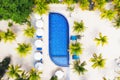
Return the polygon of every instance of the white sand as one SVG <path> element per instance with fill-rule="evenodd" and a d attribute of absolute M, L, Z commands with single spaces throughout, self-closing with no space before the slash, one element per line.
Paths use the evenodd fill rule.
<path fill-rule="evenodd" d="M 114 59 L 119 57 L 120 56 L 119 52 L 120 48 L 120 38 L 119 33 L 120 35 L 120 30 L 116 30 L 113 26 L 110 21 L 101 19 L 99 16 L 100 12 L 98 11 L 82 11 L 77 7 L 79 6 L 75 6 L 75 9 L 73 13 L 72 11 L 71 17 L 69 16 L 70 12 L 66 11 L 67 7 L 66 5 L 61 5 L 53 4 L 51 5 L 50 6 L 50 12 L 58 12 L 64 15 L 68 20 L 70 28 L 70 35 L 72 35 L 74 34 L 72 29 L 73 23 L 74 21 L 78 21 L 78 22 L 82 20 L 84 21 L 85 25 L 87 28 L 85 32 L 83 33 L 84 37 L 79 41 L 83 44 L 84 50 L 83 54 L 80 57 L 81 61 L 84 61 L 84 59 L 87 63 L 86 69 L 89 71 L 85 73 L 85 75 L 80 76 L 73 72 L 72 67 L 72 65 L 70 65 L 70 68 L 62 68 L 67 75 L 69 76 L 70 80 L 102 80 L 102 77 L 105 76 L 111 80 L 117 75 L 114 71 L 114 70 L 118 68 L 115 63 L 114 60 Z M 24 58 L 20 58 L 16 52 L 15 49 L 17 47 L 17 43 L 26 42 L 31 42 L 33 45 L 34 40 L 29 39 L 23 36 L 23 32 L 22 31 L 25 27 L 25 25 L 23 26 L 17 24 L 13 26 L 17 35 L 17 40 L 12 43 L 6 43 L 0 42 L 0 58 L 1 60 L 5 57 L 9 55 L 11 55 L 12 59 L 12 64 L 18 64 L 22 65 L 22 68 L 28 70 L 33 67 L 33 62 L 34 62 L 32 54 Z M 45 15 L 41 15 L 43 16 L 44 24 L 44 35 L 43 39 L 44 43 L 43 52 L 43 59 L 44 63 L 43 74 L 41 75 L 42 79 L 43 80 L 49 80 L 50 78 L 54 73 L 57 68 L 60 68 L 54 64 L 51 60 L 49 56 L 48 49 L 48 14 Z M 89 62 L 89 60 L 92 56 L 93 53 L 98 53 L 96 54 L 102 53 L 103 57 L 107 59 L 106 67 L 103 69 L 93 69 L 91 66 L 91 62 Z M 107 45 L 103 47 L 96 47 L 96 45 L 94 41 L 92 40 L 96 37 L 98 37 L 99 32 L 102 32 L 102 34 L 108 36 L 109 40 Z M 0 30 L 1 30 L 5 31 L 8 27 L 7 26 L 7 22 L 5 21 L 0 21 Z M 34 14 L 31 15 L 32 21 L 32 25 L 36 25 L 35 24 L 36 19 Z M 65 79 L 62 80 L 69 80 L 65 75 Z M 72 60 L 70 60 L 71 62 L 72 64 Z"/>
<path fill-rule="evenodd" d="M 81 22 L 79 21 L 83 20 L 85 24 L 85 25 L 87 28 L 85 32 L 83 33 L 84 37 L 82 38 L 80 42 L 83 44 L 84 50 L 83 54 L 80 57 L 81 61 L 84 61 L 84 59 L 87 63 L 86 69 L 89 71 L 85 73 L 85 75 L 80 76 L 73 72 L 72 68 L 72 64 L 71 66 L 70 73 L 70 80 L 102 80 L 102 77 L 106 76 L 104 77 L 110 78 L 110 80 L 114 80 L 113 79 L 117 74 L 113 71 L 118 68 L 115 63 L 114 60 L 114 59 L 119 57 L 120 56 L 119 51 L 120 47 L 119 43 L 120 44 L 119 40 L 120 38 L 119 33 L 120 35 L 120 30 L 116 30 L 113 26 L 111 22 L 107 20 L 103 19 L 100 18 L 100 12 L 98 11 L 81 11 L 76 5 L 76 7 L 73 13 L 72 11 L 71 17 L 69 17 L 69 12 L 66 11 L 66 6 L 64 5 L 59 5 L 59 8 L 52 5 L 51 10 L 51 11 L 58 12 L 62 14 L 68 19 L 70 27 L 70 34 L 73 35 L 74 33 L 72 29 L 73 23 L 75 21 Z M 96 54 L 102 53 L 103 57 L 107 59 L 106 66 L 104 69 L 92 69 L 91 67 L 91 63 L 89 61 L 92 56 L 93 53 L 98 53 Z M 96 37 L 98 37 L 99 33 L 100 32 L 104 35 L 108 36 L 108 41 L 109 43 L 103 47 L 100 46 L 96 47 L 96 45 L 94 41 L 92 40 Z"/>

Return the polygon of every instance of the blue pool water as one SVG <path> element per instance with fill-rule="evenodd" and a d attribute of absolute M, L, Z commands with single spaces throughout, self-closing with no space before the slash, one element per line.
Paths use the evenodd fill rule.
<path fill-rule="evenodd" d="M 62 15 L 58 13 L 49 13 L 49 51 L 50 57 L 55 64 L 61 66 L 65 67 L 69 66 L 69 54 L 68 50 L 69 46 L 69 26 L 67 21 L 65 17 Z"/>

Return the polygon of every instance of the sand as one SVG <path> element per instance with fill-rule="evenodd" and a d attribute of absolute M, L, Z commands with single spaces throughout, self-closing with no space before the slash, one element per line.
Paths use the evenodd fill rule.
<path fill-rule="evenodd" d="M 102 80 L 103 75 L 111 80 L 117 75 L 114 70 L 119 69 L 114 61 L 114 59 L 119 57 L 120 55 L 120 38 L 119 33 L 120 35 L 120 31 L 118 28 L 118 30 L 114 28 L 112 23 L 109 21 L 105 19 L 101 19 L 99 15 L 100 15 L 100 12 L 98 11 L 83 11 L 77 6 L 75 6 L 75 10 L 71 13 L 71 17 L 70 18 L 70 13 L 71 12 L 67 11 L 67 6 L 62 4 L 52 4 L 51 3 L 49 12 L 56 12 L 60 13 L 66 17 L 69 23 L 70 32 L 70 36 L 71 35 L 75 34 L 72 28 L 74 21 L 78 21 L 79 23 L 82 19 L 84 22 L 86 27 L 87 27 L 85 32 L 81 34 L 85 36 L 78 42 L 81 42 L 83 44 L 84 50 L 82 55 L 80 55 L 80 60 L 82 61 L 86 61 L 87 63 L 86 69 L 89 71 L 84 74 L 85 75 L 78 75 L 75 73 L 74 72 L 72 68 L 72 61 L 74 60 L 70 59 L 70 61 L 71 65 L 68 68 L 56 66 L 50 59 L 48 49 L 49 51 L 48 44 L 48 26 L 49 28 L 48 21 L 48 14 L 42 15 L 44 24 L 44 29 L 43 44 L 44 42 L 43 51 L 43 60 L 44 64 L 43 73 L 41 76 L 42 80 L 49 80 L 54 73 L 56 69 L 61 68 L 64 70 L 65 74 L 64 79 L 62 80 Z M 13 28 L 17 35 L 16 41 L 15 41 L 12 43 L 8 43 L 0 42 L 0 60 L 1 60 L 5 57 L 11 55 L 12 59 L 11 64 L 18 64 L 22 65 L 22 69 L 29 70 L 33 67 L 34 67 L 34 62 L 33 55 L 35 50 L 34 49 L 34 40 L 36 39 L 31 39 L 24 37 L 23 33 L 23 29 L 26 28 L 26 25 L 22 25 L 22 26 L 15 23 Z M 21 59 L 15 50 L 16 46 L 17 48 L 17 43 L 21 43 L 23 42 L 29 42 L 33 45 L 33 49 L 32 54 L 29 55 Z M 104 59 L 105 58 L 107 60 L 106 65 L 104 69 L 93 69 L 91 66 L 91 62 L 89 62 L 89 60 L 92 56 L 93 53 L 97 53 L 98 54 L 102 53 Z M 94 41 L 92 40 L 96 37 L 98 37 L 99 33 L 100 32 L 108 37 L 108 44 L 103 47 L 99 46 L 97 47 Z M 7 25 L 8 21 L 0 21 L 0 30 L 4 30 L 3 31 L 7 30 L 8 26 Z M 35 23 L 38 17 L 34 17 L 38 14 L 32 13 L 31 16 L 31 21 L 33 26 L 35 26 Z"/>

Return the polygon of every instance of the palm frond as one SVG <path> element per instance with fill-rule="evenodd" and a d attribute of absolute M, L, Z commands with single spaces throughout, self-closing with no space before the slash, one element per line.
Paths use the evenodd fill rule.
<path fill-rule="evenodd" d="M 87 0 L 79 0 L 80 8 L 83 10 L 88 10 L 89 8 L 89 1 Z"/>
<path fill-rule="evenodd" d="M 21 43 L 23 44 L 18 44 L 18 47 L 16 48 L 17 52 L 20 56 L 21 57 L 27 56 L 26 55 L 31 53 L 32 47 L 30 44 Z"/>
<path fill-rule="evenodd" d="M 10 65 L 8 69 L 8 73 L 7 71 L 8 76 L 14 79 L 18 78 L 22 72 L 22 70 L 20 70 L 20 66 L 16 65 L 17 66 Z"/>
<path fill-rule="evenodd" d="M 102 33 L 99 33 L 99 38 L 95 38 L 94 41 L 95 41 L 97 46 L 101 45 L 104 46 L 106 44 L 108 44 L 108 40 L 107 36 L 103 36 Z"/>
<path fill-rule="evenodd" d="M 77 33 L 84 32 L 86 28 L 84 25 L 84 22 L 83 21 L 79 22 L 74 21 L 76 22 L 74 22 L 73 31 L 75 31 Z"/>
<path fill-rule="evenodd" d="M 1 39 L 5 41 L 3 42 L 13 42 L 11 41 L 15 40 L 16 36 L 10 29 L 7 29 L 7 32 L 2 32 L 0 33 L 1 35 Z"/>
<path fill-rule="evenodd" d="M 30 75 L 29 80 L 41 80 L 40 75 L 42 73 L 34 69 L 31 69 L 29 73 Z"/>
<path fill-rule="evenodd" d="M 117 13 L 116 11 L 110 10 L 103 10 L 101 14 L 101 18 L 105 18 L 109 20 L 113 20 L 115 17 Z"/>
<path fill-rule="evenodd" d="M 37 13 L 41 15 L 47 13 L 47 12 L 49 9 L 49 7 L 45 0 L 36 0 L 35 3 L 36 3 L 35 8 L 32 9 Z"/>
<path fill-rule="evenodd" d="M 98 55 L 97 56 L 94 52 L 92 59 L 91 57 L 90 60 L 93 64 L 92 65 L 93 68 L 104 68 L 106 63 L 106 59 L 104 59 L 102 58 L 102 54 Z"/>
<path fill-rule="evenodd" d="M 70 53 L 72 54 L 76 54 L 77 55 L 82 54 L 83 51 L 82 44 L 78 42 L 74 43 L 76 44 L 72 43 L 70 45 Z"/>
<path fill-rule="evenodd" d="M 114 26 L 116 29 L 120 29 L 120 16 L 114 19 L 116 20 L 113 22 Z"/>
<path fill-rule="evenodd" d="M 28 26 L 24 31 L 24 35 L 29 38 L 33 38 L 36 30 L 35 29 L 34 27 L 30 27 Z"/>
<path fill-rule="evenodd" d="M 87 64 L 86 63 L 85 61 L 81 63 L 80 61 L 74 61 L 73 65 L 73 69 L 78 75 L 82 75 L 88 70 L 83 67 Z"/>

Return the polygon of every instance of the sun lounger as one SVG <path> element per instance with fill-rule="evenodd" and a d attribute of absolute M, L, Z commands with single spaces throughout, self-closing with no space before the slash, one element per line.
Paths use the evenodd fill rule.
<path fill-rule="evenodd" d="M 72 59 L 75 60 L 79 60 L 80 59 L 79 56 L 74 54 L 73 56 L 72 54 Z"/>
<path fill-rule="evenodd" d="M 70 39 L 74 41 L 75 40 L 76 41 L 77 40 L 77 36 L 73 35 L 72 35 Z"/>
<path fill-rule="evenodd" d="M 41 36 L 37 36 L 39 35 L 35 36 L 40 39 L 43 37 Z"/>
<path fill-rule="evenodd" d="M 42 49 L 43 48 L 39 47 L 35 49 L 38 51 L 42 51 Z"/>

